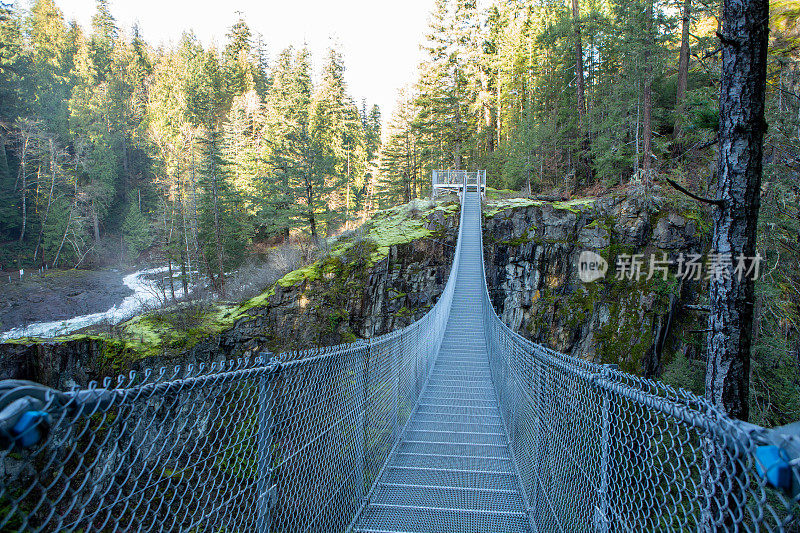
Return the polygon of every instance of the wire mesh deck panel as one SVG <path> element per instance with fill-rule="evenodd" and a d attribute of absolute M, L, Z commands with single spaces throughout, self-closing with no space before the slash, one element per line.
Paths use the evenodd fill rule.
<path fill-rule="evenodd" d="M 0 382 L 0 531 L 118 531 L 331 532 L 351 529 L 363 532 L 518 531 L 553 532 L 680 531 L 798 531 L 799 442 L 791 431 L 769 430 L 723 417 L 700 397 L 600 365 L 572 358 L 528 342 L 504 326 L 492 308 L 482 272 L 478 193 L 465 194 L 458 242 L 448 282 L 438 302 L 423 319 L 404 329 L 370 340 L 313 351 L 134 374 L 68 392 L 54 391 L 36 384 Z"/>
<path fill-rule="evenodd" d="M 480 225 L 480 203 L 473 198 L 478 193 L 470 192 L 464 206 L 461 256 L 451 311 L 441 348 L 428 381 L 412 416 L 388 462 L 355 529 L 360 532 L 393 531 L 414 532 L 437 531 L 460 532 L 521 532 L 529 530 L 528 515 L 518 476 L 509 449 L 508 440 L 491 377 L 480 303 L 483 291 Z"/>

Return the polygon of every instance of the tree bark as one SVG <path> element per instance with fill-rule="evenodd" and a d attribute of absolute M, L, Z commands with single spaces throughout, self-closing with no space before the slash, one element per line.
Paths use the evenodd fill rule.
<path fill-rule="evenodd" d="M 308 205 L 307 217 L 309 222 L 312 240 L 315 245 L 319 244 L 316 219 L 315 215 L 314 198 L 314 190 L 310 178 L 307 174 L 305 177 L 306 187 L 306 197 Z"/>
<path fill-rule="evenodd" d="M 717 198 L 724 203 L 714 214 L 714 233 L 712 239 L 712 250 L 719 254 L 732 254 L 734 261 L 738 255 L 755 256 L 757 220 L 760 204 L 763 138 L 766 126 L 764 119 L 768 25 L 768 0 L 725 0 L 723 10 L 722 71 L 720 94 L 720 118 Z M 746 420 L 749 414 L 748 393 L 753 310 L 754 280 L 731 276 L 731 279 L 711 280 L 708 355 L 706 378 L 706 398 L 729 416 Z"/>
<path fill-rule="evenodd" d="M 691 0 L 684 0 L 684 5 L 682 17 L 682 32 L 678 71 L 676 99 L 676 113 L 674 127 L 674 137 L 679 144 L 682 134 L 682 129 L 684 116 L 686 109 L 686 105 L 685 101 L 687 88 L 689 57 L 690 50 L 689 41 L 689 33 L 691 21 Z"/>
<path fill-rule="evenodd" d="M 723 6 L 721 39 L 722 43 L 722 69 L 720 91 L 720 113 L 717 199 L 723 203 L 714 212 L 714 230 L 711 247 L 714 253 L 731 256 L 735 265 L 739 256 L 752 257 L 756 254 L 756 239 L 761 187 L 763 138 L 766 127 L 764 119 L 768 33 L 768 0 L 725 0 Z M 711 278 L 709 294 L 710 306 L 705 385 L 705 398 L 724 415 L 747 421 L 749 415 L 750 354 L 753 330 L 754 281 L 750 275 Z M 703 505 L 702 531 L 724 531 L 736 529 L 736 522 L 744 497 L 739 479 L 742 465 L 736 462 L 731 466 L 730 455 L 723 442 L 708 437 L 704 441 L 704 464 L 702 476 L 706 500 Z"/>
<path fill-rule="evenodd" d="M 461 150 L 462 148 L 462 124 L 460 106 L 460 102 L 456 102 L 455 118 L 456 136 L 453 154 L 453 164 L 455 170 L 461 170 L 462 162 Z"/>

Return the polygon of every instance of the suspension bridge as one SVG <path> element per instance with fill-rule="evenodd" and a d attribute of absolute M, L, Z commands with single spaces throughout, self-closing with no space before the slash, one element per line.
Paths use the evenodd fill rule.
<path fill-rule="evenodd" d="M 800 440 L 794 427 L 767 429 L 724 417 L 701 397 L 598 364 L 566 356 L 525 340 L 503 324 L 494 312 L 485 284 L 480 217 L 481 176 L 457 175 L 462 203 L 459 237 L 448 281 L 438 302 L 422 319 L 403 329 L 372 339 L 316 350 L 136 373 L 71 391 L 55 391 L 30 382 L 0 382 L 0 531 L 203 531 L 415 533 L 432 532 L 799 531 Z"/>

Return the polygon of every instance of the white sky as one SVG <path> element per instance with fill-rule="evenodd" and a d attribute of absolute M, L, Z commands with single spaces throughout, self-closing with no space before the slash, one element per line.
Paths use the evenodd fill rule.
<path fill-rule="evenodd" d="M 111 0 L 111 10 L 121 28 L 127 32 L 137 20 L 143 35 L 153 45 L 177 41 L 184 30 L 192 30 L 206 44 L 213 41 L 221 45 L 229 28 L 237 18 L 236 11 L 241 11 L 251 30 L 264 34 L 270 60 L 276 58 L 280 50 L 291 44 L 299 46 L 306 42 L 313 54 L 315 72 L 319 67 L 331 38 L 337 39 L 344 57 L 350 93 L 359 106 L 362 98 L 366 98 L 369 106 L 376 102 L 381 108 L 384 122 L 388 121 L 395 99 L 397 90 L 413 81 L 419 57 L 419 48 L 434 0 L 260 0 L 224 0 L 220 2 L 201 0 Z M 55 0 L 68 20 L 75 20 L 86 29 L 95 11 L 95 0 Z"/>

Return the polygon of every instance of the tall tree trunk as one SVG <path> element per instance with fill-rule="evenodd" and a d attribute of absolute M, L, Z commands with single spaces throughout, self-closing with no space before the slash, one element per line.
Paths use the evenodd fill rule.
<path fill-rule="evenodd" d="M 485 130 L 486 152 L 488 156 L 495 151 L 495 129 L 496 119 L 495 108 L 492 104 L 492 75 L 484 69 L 481 72 L 481 82 L 482 90 L 485 96 L 482 102 L 484 126 Z"/>
<path fill-rule="evenodd" d="M 453 153 L 453 164 L 455 170 L 461 170 L 462 162 L 461 154 L 462 146 L 462 125 L 460 108 L 460 104 L 457 102 L 456 109 L 455 123 L 456 131 L 456 136 Z"/>
<path fill-rule="evenodd" d="M 724 32 L 720 97 L 720 119 L 717 199 L 723 203 L 714 213 L 714 231 L 711 248 L 718 254 L 732 254 L 734 261 L 741 255 L 751 257 L 755 255 L 757 219 L 760 205 L 763 136 L 765 131 L 764 112 L 765 103 L 768 0 L 750 0 L 746 2 L 726 0 L 724 4 L 723 23 Z M 710 280 L 711 313 L 709 318 L 708 361 L 706 377 L 706 397 L 730 416 L 746 420 L 748 416 L 748 390 L 754 280 L 739 279 Z"/>
<path fill-rule="evenodd" d="M 196 173 L 194 133 L 193 130 L 189 135 L 189 142 L 191 157 L 191 166 L 189 196 L 188 200 L 191 211 L 190 223 L 192 254 L 187 250 L 187 260 L 189 264 L 189 275 L 192 276 L 191 259 L 194 254 L 196 267 L 199 275 L 201 262 L 207 262 L 203 251 L 199 244 L 199 228 L 197 202 Z"/>
<path fill-rule="evenodd" d="M 218 177 L 215 169 L 212 169 L 212 198 L 213 202 L 215 249 L 218 271 L 217 283 L 219 291 L 224 294 L 224 275 L 223 252 L 222 233 L 220 225 L 219 208 L 219 198 Z"/>
<path fill-rule="evenodd" d="M 636 109 L 637 113 L 636 117 L 635 138 L 635 160 L 634 171 L 638 173 L 640 162 L 640 137 L 641 115 L 641 99 L 642 95 L 641 92 L 637 95 L 637 105 Z"/>
<path fill-rule="evenodd" d="M 645 183 L 650 183 L 651 179 L 652 147 L 652 119 L 651 115 L 652 107 L 652 90 L 650 81 L 646 81 L 643 93 L 643 116 L 642 120 L 643 148 L 643 152 L 642 169 Z"/>
<path fill-rule="evenodd" d="M 91 206 L 93 233 L 95 243 L 99 243 L 100 238 L 99 231 L 99 219 L 96 207 L 95 206 L 94 201 L 92 201 Z"/>
<path fill-rule="evenodd" d="M 57 268 L 57 266 L 61 251 L 68 235 L 72 221 L 73 212 L 77 212 L 78 192 L 78 183 L 76 179 L 75 182 L 74 201 L 69 213 L 67 223 L 64 232 L 58 249 L 55 255 L 53 262 L 53 268 Z"/>
<path fill-rule="evenodd" d="M 317 223 L 314 211 L 314 191 L 309 176 L 305 175 L 306 187 L 306 195 L 308 206 L 307 218 L 309 222 L 312 240 L 315 245 L 319 243 L 317 228 Z"/>
<path fill-rule="evenodd" d="M 585 79 L 584 74 L 582 32 L 580 18 L 580 5 L 579 0 L 572 0 L 572 9 L 574 30 L 575 52 L 576 94 L 576 102 L 578 113 L 578 130 L 579 150 L 578 161 L 576 167 L 576 177 L 585 176 L 587 181 L 590 179 L 591 171 L 591 163 L 589 154 L 590 148 L 590 143 L 586 121 Z M 575 184 L 577 187 L 578 179 Z"/>
<path fill-rule="evenodd" d="M 19 241 L 21 244 L 23 241 L 25 236 L 27 224 L 27 178 L 26 167 L 27 151 L 29 143 L 29 138 L 26 134 L 23 140 L 23 145 L 21 153 L 20 168 L 21 193 L 22 207 L 22 223 Z"/>
<path fill-rule="evenodd" d="M 167 239 L 166 252 L 168 263 L 169 282 L 172 300 L 176 301 L 172 263 L 173 250 L 171 245 L 173 236 L 175 212 L 174 204 L 172 204 L 170 212 L 169 228 L 167 234 Z M 166 219 L 165 221 L 165 227 L 166 225 Z"/>
<path fill-rule="evenodd" d="M 224 268 L 224 258 L 222 232 L 220 217 L 219 196 L 219 178 L 217 171 L 215 157 L 216 153 L 217 133 L 212 127 L 210 134 L 210 168 L 212 192 L 212 205 L 214 224 L 214 238 L 215 254 L 218 268 L 216 286 L 222 296 L 224 296 L 224 285 L 225 281 Z"/>
<path fill-rule="evenodd" d="M 185 252 L 183 248 L 181 248 L 180 259 L 181 278 L 184 298 L 188 300 L 189 296 L 189 291 L 187 275 L 187 261 Z"/>
<path fill-rule="evenodd" d="M 684 0 L 684 4 L 682 18 L 682 32 L 677 81 L 676 104 L 676 113 L 674 127 L 674 136 L 676 141 L 676 145 L 680 143 L 684 115 L 686 110 L 686 105 L 685 101 L 686 95 L 688 76 L 689 55 L 690 51 L 689 40 L 689 33 L 691 21 L 691 0 Z"/>
<path fill-rule="evenodd" d="M 730 255 L 735 265 L 740 257 L 753 257 L 756 252 L 756 239 L 761 187 L 763 138 L 766 127 L 764 117 L 768 36 L 769 0 L 724 0 L 722 18 L 722 67 L 720 91 L 720 113 L 717 200 L 719 204 L 714 213 L 714 229 L 711 248 L 717 254 Z M 709 294 L 710 307 L 705 386 L 705 397 L 711 404 L 730 417 L 747 420 L 749 416 L 750 355 L 752 338 L 754 290 L 753 276 L 711 278 Z M 705 455 L 703 479 L 708 501 L 704 506 L 703 527 L 706 531 L 732 529 L 733 518 L 743 497 L 741 490 L 725 490 L 740 485 L 726 477 L 736 476 L 721 459 L 725 459 L 724 444 L 708 439 L 704 447 Z"/>
<path fill-rule="evenodd" d="M 644 80 L 642 100 L 643 100 L 643 117 L 642 121 L 643 131 L 643 159 L 642 168 L 645 185 L 650 184 L 651 180 L 652 146 L 652 84 L 653 72 L 650 62 L 650 54 L 653 38 L 653 0 L 648 0 L 646 8 L 647 28 L 646 43 L 643 56 L 644 58 Z"/>
<path fill-rule="evenodd" d="M 54 142 L 52 138 L 49 139 L 49 144 L 51 160 L 51 172 L 50 189 L 49 189 L 47 205 L 44 218 L 43 219 L 38 237 L 33 260 L 35 262 L 38 255 L 38 252 L 42 242 L 44 232 L 52 203 L 54 188 L 56 171 L 55 170 L 55 165 Z M 42 252 L 42 261 L 44 261 L 44 252 Z M 38 173 L 41 174 L 41 167 L 39 167 Z M 39 180 L 37 177 L 37 183 Z"/>
<path fill-rule="evenodd" d="M 72 210 L 71 208 L 68 218 L 64 233 L 63 234 L 62 239 L 55 255 L 53 263 L 53 268 L 57 268 L 58 263 L 61 251 L 66 240 L 66 237 L 69 231 L 71 223 L 72 217 Z"/>
<path fill-rule="evenodd" d="M 350 220 L 350 196 L 351 192 L 350 177 L 350 154 L 348 151 L 347 156 L 347 166 L 346 183 L 346 187 L 345 226 L 345 230 L 349 230 Z"/>
<path fill-rule="evenodd" d="M 579 134 L 582 138 L 585 124 L 585 87 L 583 60 L 582 40 L 580 18 L 580 9 L 579 0 L 572 0 L 572 9 L 574 29 L 575 49 L 576 92 L 578 113 L 579 117 Z"/>

